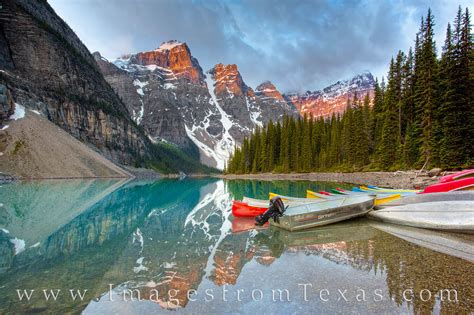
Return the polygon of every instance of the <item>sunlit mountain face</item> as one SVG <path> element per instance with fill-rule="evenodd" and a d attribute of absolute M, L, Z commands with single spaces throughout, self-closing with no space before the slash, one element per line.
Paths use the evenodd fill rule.
<path fill-rule="evenodd" d="M 251 220 L 233 217 L 230 208 L 232 199 L 244 196 L 266 199 L 270 190 L 302 197 L 308 187 L 314 190 L 329 189 L 336 186 L 351 187 L 341 183 L 295 182 L 226 181 L 214 179 L 190 179 L 184 180 L 136 181 L 110 180 L 51 182 L 46 187 L 34 182 L 13 183 L 0 187 L 1 210 L 0 225 L 0 313 L 9 313 L 82 311 L 87 314 L 155 313 L 178 309 L 182 312 L 197 313 L 208 311 L 229 312 L 254 309 L 264 312 L 280 313 L 297 306 L 304 311 L 330 312 L 337 310 L 356 310 L 362 313 L 370 310 L 401 312 L 436 312 L 462 313 L 472 309 L 472 255 L 462 251 L 463 246 L 472 246 L 472 237 L 451 235 L 427 231 L 422 234 L 418 231 L 365 220 L 359 220 L 293 233 L 267 226 L 257 229 Z M 440 300 L 439 291 L 446 288 L 456 289 L 459 296 L 458 304 Z M 272 290 L 287 289 L 291 300 L 272 302 Z M 62 290 L 55 301 L 45 301 L 43 289 Z M 19 301 L 16 289 L 35 290 L 29 301 Z M 72 301 L 68 289 L 87 290 L 83 300 Z M 320 290 L 329 290 L 329 302 L 323 303 L 318 299 Z M 434 294 L 427 300 L 415 294 L 425 288 Z M 252 299 L 251 292 L 257 288 L 264 294 L 259 302 Z M 367 302 L 357 302 L 358 288 L 365 291 Z M 458 249 L 438 246 L 448 241 L 460 244 Z M 306 302 L 303 297 L 301 284 L 309 284 Z M 345 290 L 346 301 L 338 300 L 338 289 Z M 415 293 L 411 301 L 404 300 L 405 290 Z M 384 298 L 378 301 L 378 293 Z"/>

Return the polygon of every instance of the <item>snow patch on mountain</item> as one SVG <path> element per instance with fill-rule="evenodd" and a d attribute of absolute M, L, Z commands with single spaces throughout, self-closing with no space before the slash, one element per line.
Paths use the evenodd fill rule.
<path fill-rule="evenodd" d="M 176 40 L 172 40 L 164 42 L 156 49 L 157 51 L 170 50 L 175 47 L 182 45 L 183 43 Z"/>
<path fill-rule="evenodd" d="M 25 108 L 21 105 L 17 103 L 15 103 L 15 110 L 13 114 L 8 118 L 12 120 L 17 120 L 23 118 L 24 118 L 25 114 Z"/>
<path fill-rule="evenodd" d="M 257 126 L 263 127 L 263 122 L 258 119 L 261 118 L 261 110 L 250 102 L 249 101 L 248 97 L 245 97 L 246 105 L 247 105 L 247 109 L 249 113 L 251 121 Z"/>
<path fill-rule="evenodd" d="M 133 85 L 139 87 L 137 88 L 137 92 L 140 96 L 144 96 L 143 87 L 150 83 L 148 81 L 144 82 L 139 81 L 141 80 L 136 79 L 133 81 Z"/>
<path fill-rule="evenodd" d="M 144 105 L 143 100 L 140 100 L 141 104 L 140 112 L 136 113 L 135 110 L 132 110 L 132 119 L 138 124 L 136 125 L 140 125 L 140 124 L 143 118 L 144 114 Z"/>
<path fill-rule="evenodd" d="M 213 105 L 217 110 L 220 117 L 220 122 L 223 128 L 223 132 L 220 136 L 214 137 L 210 136 L 206 130 L 210 126 L 211 115 L 215 115 L 217 113 L 209 112 L 203 122 L 195 122 L 190 128 L 186 123 L 185 129 L 188 136 L 201 150 L 205 155 L 216 161 L 216 168 L 223 170 L 226 162 L 229 158 L 236 144 L 235 140 L 230 133 L 230 129 L 234 126 L 234 123 L 229 115 L 221 107 L 214 93 L 214 83 L 210 75 L 208 74 L 205 79 L 210 96 L 209 104 Z M 205 137 L 207 141 L 211 144 L 207 144 L 203 141 Z"/>

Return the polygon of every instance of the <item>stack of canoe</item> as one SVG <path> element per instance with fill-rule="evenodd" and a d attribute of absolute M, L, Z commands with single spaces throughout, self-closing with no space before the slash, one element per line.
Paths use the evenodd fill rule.
<path fill-rule="evenodd" d="M 474 190 L 474 169 L 470 169 L 450 175 L 442 177 L 441 178 L 438 183 L 433 185 L 429 186 L 423 190 L 423 193 L 431 193 L 442 192 L 455 191 Z"/>
<path fill-rule="evenodd" d="M 385 222 L 415 227 L 466 233 L 474 233 L 474 192 L 466 192 L 455 192 L 437 193 L 421 194 L 404 198 L 394 202 L 379 206 L 379 210 L 371 211 L 368 216 L 374 219 Z"/>
<path fill-rule="evenodd" d="M 468 190 L 474 190 L 474 170 L 467 170 L 462 172 L 442 177 L 437 184 L 428 187 L 422 191 L 418 190 L 381 188 L 374 186 L 365 186 L 355 187 L 350 190 L 339 188 L 316 192 L 307 189 L 306 198 L 299 198 L 270 193 L 269 198 L 279 196 L 288 208 L 284 215 L 278 223 L 271 220 L 271 224 L 291 231 L 309 228 L 333 223 L 368 214 L 369 218 L 387 222 L 409 226 L 469 233 L 474 232 L 474 191 L 464 191 Z M 232 212 L 235 217 L 255 217 L 265 212 L 269 205 L 268 200 L 263 200 L 244 197 L 242 201 L 233 200 Z M 371 211 L 375 207 L 376 211 Z"/>
<path fill-rule="evenodd" d="M 377 194 L 341 194 L 337 195 L 329 194 L 323 194 L 319 197 L 305 198 L 299 198 L 280 195 L 271 192 L 268 197 L 272 198 L 278 195 L 288 207 L 284 216 L 280 218 L 279 222 L 270 221 L 270 224 L 292 231 L 330 224 L 352 218 L 366 215 L 374 206 Z M 242 201 L 233 200 L 232 211 L 233 215 L 237 217 L 254 217 L 266 212 L 268 205 L 268 201 L 244 197 Z"/>
<path fill-rule="evenodd" d="M 474 170 L 465 170 L 465 171 L 442 177 L 438 183 L 427 187 L 421 193 L 396 200 L 387 203 L 376 207 L 377 211 L 371 211 L 368 216 L 371 218 L 385 222 L 408 226 L 465 233 L 474 233 Z"/>

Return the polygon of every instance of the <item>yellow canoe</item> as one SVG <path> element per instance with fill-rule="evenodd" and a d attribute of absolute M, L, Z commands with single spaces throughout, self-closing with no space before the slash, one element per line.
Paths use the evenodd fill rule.
<path fill-rule="evenodd" d="M 388 195 L 385 191 L 376 196 L 374 206 L 380 205 L 401 198 L 401 194 L 392 194 Z M 341 197 L 339 196 L 327 196 L 314 192 L 310 190 L 307 190 L 307 198 L 325 198 L 330 199 L 336 197 Z M 360 193 L 352 193 L 348 192 L 351 195 L 358 194 Z M 318 195 L 322 197 L 309 197 L 312 196 L 318 196 Z"/>
<path fill-rule="evenodd" d="M 369 188 L 365 186 L 360 186 L 360 189 L 367 191 L 370 191 L 384 193 L 415 193 L 420 192 L 420 190 L 404 189 L 382 189 L 384 188 L 377 189 Z"/>
<path fill-rule="evenodd" d="M 303 198 L 287 196 L 281 195 L 276 193 L 270 192 L 269 195 L 269 199 L 271 199 L 277 196 L 278 196 L 284 201 L 300 201 L 304 202 L 305 201 L 307 202 L 309 198 Z M 313 199 L 312 197 L 311 199 Z M 317 201 L 316 199 L 315 201 Z"/>
<path fill-rule="evenodd" d="M 394 195 L 384 196 L 377 196 L 374 204 L 375 206 L 387 203 L 397 199 L 401 198 L 401 194 L 392 194 Z"/>
<path fill-rule="evenodd" d="M 327 196 L 310 190 L 307 190 L 306 193 L 306 198 L 311 198 L 326 199 L 330 199 L 331 196 Z"/>

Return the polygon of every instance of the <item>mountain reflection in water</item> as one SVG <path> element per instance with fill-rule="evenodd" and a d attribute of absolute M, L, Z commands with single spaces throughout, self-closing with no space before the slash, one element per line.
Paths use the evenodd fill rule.
<path fill-rule="evenodd" d="M 133 313 L 151 313 L 176 308 L 180 312 L 244 312 L 257 311 L 271 313 L 306 312 L 416 312 L 468 313 L 474 311 L 472 236 L 438 234 L 468 250 L 454 253 L 426 243 L 414 241 L 417 231 L 400 232 L 399 228 L 362 219 L 300 232 L 288 232 L 271 227 L 255 229 L 251 220 L 231 217 L 231 199 L 247 196 L 266 199 L 269 191 L 304 197 L 306 189 L 319 190 L 333 188 L 342 184 L 309 182 L 294 182 L 226 181 L 214 179 L 187 179 L 183 180 L 136 181 L 104 180 L 19 182 L 0 186 L 0 313 L 17 313 L 36 312 L 59 313 L 83 311 L 92 314 Z M 292 293 L 291 301 L 271 301 L 271 289 L 287 289 Z M 457 289 L 459 302 L 441 301 L 439 292 L 444 289 Z M 137 290 L 142 301 L 125 302 L 120 298 L 124 289 Z M 45 301 L 42 289 L 62 289 L 57 301 Z M 217 297 L 211 301 L 206 300 L 205 290 L 214 290 L 216 297 L 224 290 L 230 290 L 227 302 Z M 28 302 L 18 300 L 17 289 L 36 290 Z M 69 289 L 88 290 L 83 301 L 70 299 Z M 301 283 L 311 283 L 312 296 L 306 302 L 301 294 Z M 253 301 L 247 292 L 257 288 L 265 292 L 262 301 Z M 367 302 L 357 302 L 355 298 L 357 288 L 367 291 Z M 324 302 L 319 299 L 319 290 L 328 289 L 332 300 Z M 346 290 L 348 301 L 337 299 L 337 289 Z M 432 297 L 424 302 L 418 293 L 423 290 L 429 290 Z M 383 295 L 383 301 L 374 301 L 373 292 L 378 289 Z M 407 289 L 414 293 L 409 302 L 403 296 Z M 235 296 L 238 289 L 245 291 L 240 302 Z M 401 232 L 412 233 L 410 237 L 400 237 Z"/>

